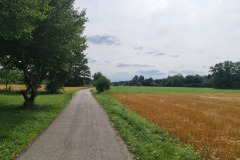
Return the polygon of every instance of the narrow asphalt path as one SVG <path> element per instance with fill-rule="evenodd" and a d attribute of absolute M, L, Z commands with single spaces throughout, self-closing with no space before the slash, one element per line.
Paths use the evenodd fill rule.
<path fill-rule="evenodd" d="M 43 133 L 16 159 L 23 160 L 128 160 L 133 159 L 131 155 L 128 151 L 123 141 L 117 136 L 108 119 L 106 114 L 96 101 L 91 94 L 89 89 L 85 90 L 82 90 L 76 93 L 76 94 L 69 104 L 63 111 Z"/>

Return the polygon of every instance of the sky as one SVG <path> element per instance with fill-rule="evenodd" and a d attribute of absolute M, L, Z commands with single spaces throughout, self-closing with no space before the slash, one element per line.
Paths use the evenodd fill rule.
<path fill-rule="evenodd" d="M 236 62 L 239 61 L 240 41 L 240 0 L 75 0 L 75 7 L 80 11 L 86 8 L 86 15 L 89 20 L 86 24 L 84 33 L 88 38 L 88 48 L 85 52 L 87 56 L 92 75 L 96 72 L 100 71 L 112 81 L 118 81 L 129 80 L 136 75 L 142 75 L 146 78 L 150 78 L 159 79 L 178 74 L 187 75 L 204 75 L 209 74 L 210 67 L 218 63 L 228 60 Z"/>

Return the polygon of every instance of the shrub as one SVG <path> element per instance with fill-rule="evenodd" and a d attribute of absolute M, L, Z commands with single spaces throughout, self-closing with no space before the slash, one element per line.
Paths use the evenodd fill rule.
<path fill-rule="evenodd" d="M 109 90 L 110 88 L 110 80 L 105 77 L 106 76 L 102 76 L 98 78 L 95 82 L 97 91 L 100 93 L 100 92 L 104 92 L 105 90 Z"/>

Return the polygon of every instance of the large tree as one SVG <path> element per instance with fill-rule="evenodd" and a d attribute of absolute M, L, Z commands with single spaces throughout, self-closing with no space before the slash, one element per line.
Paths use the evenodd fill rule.
<path fill-rule="evenodd" d="M 234 66 L 235 64 L 231 61 L 224 61 L 226 62 L 216 64 L 215 66 L 210 67 L 210 72 L 212 73 L 212 77 L 213 87 L 216 88 L 230 88 L 234 87 L 232 85 L 234 78 L 234 71 L 235 73 Z"/>
<path fill-rule="evenodd" d="M 74 0 L 37 0 L 33 1 L 27 0 L 22 0 L 18 1 L 0 1 L 0 4 L 3 9 L 4 13 L 1 14 L 0 23 L 4 23 L 6 26 L 0 28 L 0 46 L 5 46 L 0 48 L 1 57 L 8 55 L 12 61 L 8 62 L 24 72 L 24 78 L 27 88 L 22 93 L 25 101 L 24 106 L 27 107 L 33 106 L 34 101 L 36 96 L 36 92 L 39 85 L 44 78 L 48 78 L 54 82 L 56 79 L 60 79 L 67 76 L 71 70 L 73 60 L 76 55 L 81 54 L 86 47 L 86 38 L 83 34 L 84 28 L 84 24 L 87 20 L 85 17 L 85 10 L 80 13 L 73 8 L 73 4 Z M 14 19 L 15 27 L 10 28 L 12 21 L 8 22 L 6 18 L 19 17 Z M 5 16 L 5 11 L 7 15 L 11 14 L 9 17 Z"/>
<path fill-rule="evenodd" d="M 80 53 L 76 55 L 75 56 L 72 63 L 72 68 L 70 77 L 67 80 L 65 84 L 67 86 L 84 86 L 86 81 L 87 81 L 88 84 L 91 80 L 91 76 L 90 69 L 87 65 L 88 63 L 88 61 L 85 54 L 81 53 Z"/>

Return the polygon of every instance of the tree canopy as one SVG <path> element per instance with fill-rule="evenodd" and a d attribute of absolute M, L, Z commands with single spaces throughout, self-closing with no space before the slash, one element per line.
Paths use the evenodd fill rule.
<path fill-rule="evenodd" d="M 66 0 L 38 0 L 34 1 L 26 0 L 13 1 L 2 0 L 0 4 L 2 10 L 0 14 L 0 23 L 4 25 L 0 29 L 0 57 L 9 57 L 8 63 L 17 68 L 23 71 L 24 77 L 24 81 L 27 86 L 26 90 L 22 92 L 25 100 L 24 106 L 32 106 L 34 101 L 39 84 L 45 79 L 48 83 L 51 92 L 54 92 L 56 88 L 58 88 L 69 78 L 70 78 L 77 65 L 85 61 L 82 69 L 85 73 L 89 73 L 89 69 L 86 65 L 86 59 L 83 51 L 87 48 L 86 38 L 83 34 L 84 29 L 84 25 L 87 21 L 85 10 L 79 12 L 73 8 L 73 4 L 74 0 L 64 1 Z M 81 75 L 81 67 L 77 70 Z M 89 74 L 84 75 L 89 77 Z"/>
<path fill-rule="evenodd" d="M 95 86 L 97 91 L 100 93 L 110 89 L 110 85 L 111 83 L 109 79 L 106 79 L 108 78 L 101 73 L 102 72 L 98 72 L 94 74 L 93 77 L 93 81 L 92 81 L 94 86 Z"/>
<path fill-rule="evenodd" d="M 210 70 L 210 71 L 212 74 L 213 87 L 216 88 L 234 88 L 239 89 L 240 87 L 240 62 L 224 61 L 226 62 L 216 64 L 216 65 L 211 67 Z"/>

